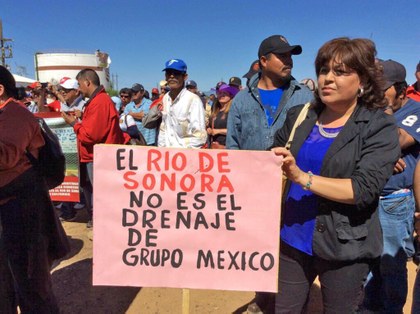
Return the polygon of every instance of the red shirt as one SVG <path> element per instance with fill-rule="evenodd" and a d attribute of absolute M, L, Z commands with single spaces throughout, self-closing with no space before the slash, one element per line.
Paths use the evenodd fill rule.
<path fill-rule="evenodd" d="M 74 130 L 77 136 L 80 162 L 93 162 L 93 148 L 95 144 L 103 143 L 110 144 L 123 144 L 127 142 L 119 125 L 119 117 L 114 104 L 109 96 L 103 88 L 85 105 L 85 108 L 82 121 L 74 125 Z"/>
<path fill-rule="evenodd" d="M 37 158 L 39 148 L 45 144 L 38 122 L 32 113 L 26 109 L 24 105 L 11 98 L 0 106 L 2 110 L 0 117 L 0 187 L 5 185 L 27 170 L 32 166 L 25 153 L 27 149 Z"/>
<path fill-rule="evenodd" d="M 413 84 L 407 88 L 406 93 L 407 97 L 408 97 L 418 102 L 420 102 L 420 92 L 415 89 Z"/>

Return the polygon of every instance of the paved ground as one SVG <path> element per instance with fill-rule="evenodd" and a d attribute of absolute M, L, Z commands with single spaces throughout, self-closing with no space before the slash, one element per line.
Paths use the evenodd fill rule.
<path fill-rule="evenodd" d="M 64 226 L 71 242 L 72 250 L 69 258 L 63 261 L 54 268 L 53 275 L 54 288 L 63 314 L 70 313 L 127 313 L 131 314 L 144 313 L 198 313 L 202 314 L 219 313 L 240 313 L 246 309 L 245 305 L 253 298 L 254 292 L 243 292 L 200 290 L 189 290 L 189 302 L 184 304 L 189 304 L 189 312 L 182 312 L 183 305 L 183 289 L 161 288 L 101 287 L 95 287 L 91 286 L 92 268 L 92 243 L 89 239 L 92 235 L 90 230 L 86 229 L 85 217 L 79 211 L 80 221 L 76 222 L 65 222 Z M 315 285 L 311 292 L 310 313 L 322 313 L 321 298 L 319 287 Z M 410 291 L 404 313 L 410 313 L 412 289 L 415 273 L 415 264 L 408 262 Z"/>

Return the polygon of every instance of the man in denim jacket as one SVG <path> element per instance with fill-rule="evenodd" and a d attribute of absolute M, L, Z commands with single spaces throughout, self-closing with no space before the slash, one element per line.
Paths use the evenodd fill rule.
<path fill-rule="evenodd" d="M 248 88 L 238 93 L 234 99 L 228 117 L 226 146 L 230 149 L 264 150 L 271 146 L 275 131 L 283 126 L 287 112 L 291 107 L 305 103 L 313 99 L 313 94 L 307 87 L 299 83 L 292 77 L 291 72 L 293 65 L 292 55 L 301 55 L 302 49 L 300 45 L 290 45 L 284 36 L 278 35 L 273 35 L 262 41 L 258 53 L 261 70 L 249 80 Z"/>
<path fill-rule="evenodd" d="M 247 84 L 248 88 L 241 91 L 235 96 L 228 116 L 226 145 L 228 149 L 255 150 L 265 150 L 272 145 L 276 130 L 282 127 L 285 121 L 287 111 L 294 106 L 307 103 L 313 99 L 313 93 L 304 85 L 299 83 L 292 77 L 291 72 L 293 65 L 292 55 L 301 55 L 302 49 L 300 45 L 290 45 L 284 36 L 274 35 L 263 40 L 259 48 L 258 54 L 260 71 L 253 75 Z M 267 293 L 257 293 L 253 302 L 248 307 L 248 313 L 271 312 L 275 296 Z"/>

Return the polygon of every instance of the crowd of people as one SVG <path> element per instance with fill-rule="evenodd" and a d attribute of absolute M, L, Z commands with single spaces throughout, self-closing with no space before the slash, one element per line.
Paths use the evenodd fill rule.
<path fill-rule="evenodd" d="M 241 78 L 233 76 L 226 82 L 218 82 L 210 96 L 200 93 L 197 82 L 188 78 L 187 64 L 182 59 L 170 59 L 163 65 L 164 79 L 150 93 L 139 83 L 121 89 L 116 97 L 110 97 L 100 83 L 98 75 L 91 69 L 84 69 L 74 78 L 64 77 L 55 85 L 36 82 L 23 91 L 16 88 L 13 77 L 4 67 L 0 68 L 0 262 L 0 300 L 10 300 L 0 304 L 0 313 L 15 313 L 18 304 L 22 313 L 58 313 L 58 307 L 52 291 L 49 270 L 52 259 L 61 255 L 51 250 L 65 251 L 66 244 L 59 235 L 63 232 L 60 224 L 47 225 L 54 215 L 46 186 L 33 170 L 25 153 L 28 149 L 35 156 L 44 143 L 35 119 L 31 113 L 42 111 L 59 111 L 65 122 L 72 127 L 77 138 L 80 168 L 80 185 L 89 219 L 86 227 L 93 228 L 93 148 L 97 143 L 126 144 L 134 140 L 137 145 L 201 149 L 269 150 L 283 158 L 282 172 L 287 179 L 283 195 L 280 229 L 280 264 L 277 294 L 258 292 L 248 307 L 248 313 L 300 313 L 306 310 L 310 288 L 317 276 L 320 282 L 325 313 L 402 313 L 408 291 L 406 261 L 415 254 L 415 234 L 420 232 L 420 61 L 415 70 L 416 81 L 408 86 L 405 67 L 397 61 L 377 59 L 375 43 L 367 39 L 336 38 L 325 43 L 318 51 L 315 61 L 316 80 L 305 78 L 299 81 L 292 76 L 293 56 L 303 53 L 301 45 L 291 45 L 284 36 L 274 35 L 262 40 L 258 52 L 258 59 L 252 62 L 243 87 Z M 73 203 L 61 207 L 61 220 L 70 221 L 77 215 Z M 415 282 L 413 298 L 413 313 L 420 312 L 420 277 Z M 38 270 L 42 276 L 32 276 Z M 304 120 L 298 120 L 302 111 Z M 21 127 L 16 129 L 17 119 Z"/>

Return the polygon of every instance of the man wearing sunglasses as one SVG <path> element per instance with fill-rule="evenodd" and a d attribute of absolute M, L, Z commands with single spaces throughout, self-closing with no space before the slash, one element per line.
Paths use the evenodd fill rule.
<path fill-rule="evenodd" d="M 187 66 L 183 60 L 179 59 L 171 59 L 166 62 L 164 67 L 166 81 L 170 90 L 163 98 L 162 121 L 158 138 L 158 146 L 165 147 L 201 148 L 205 145 L 207 138 L 207 134 L 205 124 L 205 117 L 203 105 L 201 99 L 195 94 L 189 91 L 185 87 L 185 82 L 188 77 L 187 70 Z"/>

